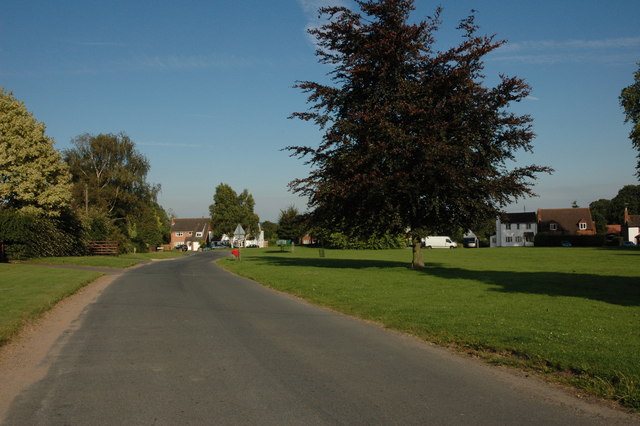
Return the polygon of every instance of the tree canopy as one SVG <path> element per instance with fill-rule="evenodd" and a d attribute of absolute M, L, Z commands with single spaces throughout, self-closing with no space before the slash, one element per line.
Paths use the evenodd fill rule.
<path fill-rule="evenodd" d="M 317 39 L 319 62 L 333 67 L 330 75 L 334 86 L 308 81 L 298 82 L 297 87 L 307 93 L 310 109 L 291 116 L 314 123 L 325 131 L 319 147 L 287 146 L 293 156 L 305 158 L 312 169 L 307 177 L 295 180 L 289 185 L 292 190 L 308 197 L 314 219 L 329 227 L 362 236 L 404 232 L 409 229 L 414 248 L 413 267 L 423 266 L 419 245 L 421 237 L 459 228 L 468 229 L 492 216 L 515 198 L 533 194 L 530 188 L 537 173 L 552 171 L 547 167 L 533 165 L 509 168 L 518 151 L 531 151 L 533 135 L 531 116 L 509 113 L 508 106 L 527 97 L 531 89 L 522 79 L 501 75 L 496 87 L 485 87 L 482 57 L 505 43 L 490 36 L 479 36 L 473 15 L 463 19 L 458 27 L 462 34 L 462 43 L 447 50 L 435 50 L 435 34 L 440 24 L 440 8 L 433 16 L 415 24 L 408 23 L 413 6 L 413 0 L 355 0 L 362 14 L 343 7 L 321 7 L 320 13 L 331 18 L 327 24 L 308 31 Z"/>
<path fill-rule="evenodd" d="M 622 90 L 619 98 L 621 106 L 622 106 L 625 112 L 625 123 L 630 122 L 632 126 L 629 136 L 632 142 L 633 146 L 638 152 L 638 162 L 636 166 L 636 176 L 640 179 L 640 61 L 638 64 L 638 69 L 634 74 L 634 83 Z"/>
<path fill-rule="evenodd" d="M 259 217 L 254 213 L 255 202 L 252 195 L 245 189 L 238 195 L 229 184 L 220 183 L 216 188 L 213 198 L 214 203 L 209 207 L 211 216 L 211 224 L 214 236 L 219 239 L 223 234 L 232 235 L 237 225 L 241 224 L 247 235 L 254 235 L 258 230 Z"/>
<path fill-rule="evenodd" d="M 59 153 L 53 148 L 53 140 L 45 135 L 45 125 L 35 119 L 22 102 L 18 101 L 11 93 L 0 88 L 0 209 L 7 208 L 22 212 L 59 216 L 62 210 L 68 207 L 70 203 L 71 176 Z"/>
<path fill-rule="evenodd" d="M 299 239 L 303 237 L 306 231 L 304 228 L 304 219 L 295 206 L 292 205 L 280 211 L 277 234 L 279 239 L 292 240 L 297 243 Z"/>
<path fill-rule="evenodd" d="M 145 156 L 136 150 L 134 142 L 124 133 L 110 134 L 82 134 L 71 141 L 73 148 L 64 151 L 64 156 L 73 177 L 73 205 L 84 217 L 89 233 L 96 239 L 113 239 L 120 240 L 122 245 L 133 244 L 143 249 L 148 245 L 161 245 L 168 235 L 169 222 L 166 213 L 157 202 L 157 195 L 161 186 L 147 183 L 147 176 L 150 166 Z M 126 250 L 130 248 L 121 247 Z"/>

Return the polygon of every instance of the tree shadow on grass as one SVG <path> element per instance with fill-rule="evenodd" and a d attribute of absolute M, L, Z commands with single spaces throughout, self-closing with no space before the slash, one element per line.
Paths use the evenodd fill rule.
<path fill-rule="evenodd" d="M 509 293 L 520 293 L 556 296 L 576 297 L 609 303 L 624 306 L 640 306 L 640 278 L 620 276 L 574 273 L 543 272 L 481 271 L 445 267 L 440 264 L 429 263 L 425 269 L 416 271 L 416 273 L 446 279 L 455 279 L 474 280 L 495 286 L 490 291 Z M 408 268 L 408 263 L 397 261 L 358 259 L 304 258 L 288 257 L 264 257 L 257 260 L 266 264 L 288 267 L 312 267 L 342 269 L 395 268 L 401 267 Z"/>

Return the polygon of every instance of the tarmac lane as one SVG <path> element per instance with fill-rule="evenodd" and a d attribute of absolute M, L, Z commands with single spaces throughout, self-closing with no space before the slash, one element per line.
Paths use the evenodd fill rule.
<path fill-rule="evenodd" d="M 562 390 L 525 375 L 490 366 L 382 327 L 314 306 L 222 270 L 213 261 L 229 253 L 213 251 L 164 262 L 152 262 L 119 275 L 82 311 L 73 328 L 67 329 L 58 341 L 57 348 L 46 357 L 46 375 L 21 391 L 10 404 L 3 424 L 10 425 L 210 425 L 395 425 L 469 425 L 560 425 L 639 424 L 638 417 L 579 399 Z"/>

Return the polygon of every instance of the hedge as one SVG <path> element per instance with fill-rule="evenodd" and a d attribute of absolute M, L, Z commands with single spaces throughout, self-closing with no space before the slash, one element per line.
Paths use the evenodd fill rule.
<path fill-rule="evenodd" d="M 601 247 L 605 245 L 605 234 L 589 235 L 550 235 L 542 233 L 537 233 L 534 240 L 534 245 L 540 247 L 554 247 L 561 246 L 561 242 L 569 242 L 572 246 L 581 247 Z"/>

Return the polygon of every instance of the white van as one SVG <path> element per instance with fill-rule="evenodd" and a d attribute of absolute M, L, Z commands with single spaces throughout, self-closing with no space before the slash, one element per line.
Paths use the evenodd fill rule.
<path fill-rule="evenodd" d="M 457 243 L 453 241 L 447 236 L 427 236 L 422 241 L 422 245 L 426 248 L 448 248 L 452 249 L 457 247 Z"/>

